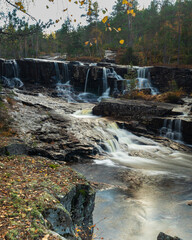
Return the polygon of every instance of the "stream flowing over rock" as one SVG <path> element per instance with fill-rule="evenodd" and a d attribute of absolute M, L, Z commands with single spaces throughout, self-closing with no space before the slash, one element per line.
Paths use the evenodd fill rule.
<path fill-rule="evenodd" d="M 14 62 L 0 61 L 1 76 L 10 79 L 17 75 L 24 84 L 21 90 L 13 88 L 12 92 L 15 103 L 11 105 L 10 112 L 17 134 L 17 138 L 7 146 L 0 148 L 0 154 L 5 155 L 24 154 L 32 156 L 40 156 L 68 165 L 84 175 L 97 190 L 96 199 L 94 189 L 88 184 L 77 185 L 69 190 L 67 194 L 56 195 L 57 205 L 44 211 L 43 216 L 50 224 L 51 230 L 67 239 L 75 239 L 75 226 L 80 225 L 91 235 L 93 229 L 90 225 L 96 224 L 95 233 L 98 237 L 114 240 L 118 239 L 127 240 L 149 240 L 180 239 L 170 237 L 162 232 L 168 233 L 172 236 L 176 235 L 186 240 L 191 240 L 192 236 L 191 223 L 191 209 L 189 203 L 192 198 L 192 166 L 191 147 L 192 141 L 191 98 L 186 98 L 183 105 L 178 105 L 148 101 L 111 99 L 109 95 L 117 96 L 125 90 L 125 82 L 124 76 L 127 72 L 127 66 L 119 66 L 109 63 L 89 64 L 77 62 L 48 61 L 36 59 L 16 60 L 18 73 L 13 70 Z M 163 92 L 165 86 L 155 85 L 155 68 L 146 68 L 145 75 L 138 75 L 144 88 L 148 87 L 152 91 L 154 86 Z M 13 74 L 8 75 L 5 70 L 11 67 Z M 146 76 L 149 70 L 151 74 L 151 79 Z M 186 89 L 190 92 L 190 88 L 187 82 Z M 94 212 L 94 200 L 96 204 Z M 137 72 L 138 67 L 133 71 Z M 190 77 L 187 81 L 191 82 Z"/>
<path fill-rule="evenodd" d="M 169 227 L 172 235 L 182 236 L 186 240 L 190 240 L 191 231 L 188 227 L 191 218 L 186 201 L 192 199 L 191 188 L 192 159 L 188 149 L 171 147 L 172 141 L 168 147 L 163 146 L 163 141 L 156 142 L 143 136 L 146 132 L 140 128 L 139 137 L 117 126 L 126 128 L 127 120 L 122 122 L 134 112 L 135 122 L 139 122 L 139 113 L 143 107 L 142 121 L 146 121 L 158 113 L 159 118 L 165 115 L 176 114 L 175 105 L 158 104 L 154 105 L 138 102 L 128 102 L 126 106 L 119 101 L 104 101 L 97 106 L 91 103 L 69 103 L 61 98 L 54 98 L 40 92 L 14 90 L 14 98 L 16 102 L 11 113 L 20 138 L 28 148 L 20 149 L 31 155 L 38 155 L 62 162 L 70 163 L 74 169 L 80 172 L 93 182 L 94 187 L 100 186 L 96 196 L 96 203 L 93 218 L 100 232 L 95 229 L 95 234 L 108 239 L 119 239 L 128 240 L 130 236 L 133 240 L 146 239 L 156 239 L 160 231 L 166 232 Z M 74 233 L 74 224 L 91 221 L 91 213 L 93 209 L 94 193 L 85 198 L 85 191 L 90 192 L 85 185 L 79 190 L 78 186 L 71 190 L 67 196 L 57 196 L 62 205 L 57 206 L 44 212 L 44 216 L 50 223 L 53 230 L 69 239 Z M 112 115 L 113 119 L 108 119 L 92 115 L 91 111 L 106 105 L 111 104 L 107 113 L 120 112 L 115 121 L 116 115 Z M 117 224 L 111 230 L 111 221 Z M 4 152 L 14 151 L 7 148 Z M 135 129 L 140 127 L 135 123 Z M 71 212 L 70 217 L 66 212 Z M 78 193 L 82 193 L 77 199 Z M 168 212 L 171 206 L 172 212 Z M 183 215 L 182 219 L 177 216 Z"/>
<path fill-rule="evenodd" d="M 190 116 L 186 118 L 182 116 L 183 112 L 182 108 L 177 105 L 165 103 L 154 102 L 150 101 L 132 100 L 119 100 L 111 99 L 103 101 L 96 105 L 93 109 L 93 114 L 100 116 L 104 116 L 112 118 L 116 120 L 124 121 L 124 127 L 135 132 L 147 133 L 150 132 L 163 136 L 165 136 L 173 140 L 183 141 L 189 144 L 192 144 L 192 122 Z M 175 137 L 173 136 L 175 131 Z M 180 134 L 180 137 L 177 136 Z"/>
<path fill-rule="evenodd" d="M 158 92 L 163 92 L 168 91 L 171 87 L 174 81 L 178 88 L 181 88 L 188 93 L 192 92 L 192 73 L 191 69 L 185 69 L 161 67 L 141 67 L 143 68 L 118 65 L 110 63 L 98 63 L 93 64 L 77 62 L 58 61 L 39 59 L 33 59 L 25 58 L 27 59 L 13 60 L 6 60 L 0 59 L 0 77 L 3 77 L 3 82 L 7 84 L 6 82 L 11 81 L 10 85 L 13 87 L 22 87 L 22 82 L 26 85 L 33 84 L 52 87 L 58 83 L 64 84 L 69 81 L 75 91 L 82 92 L 85 90 L 85 84 L 86 86 L 86 91 L 99 95 L 102 95 L 106 90 L 103 84 L 103 72 L 106 67 L 107 73 L 107 83 L 110 88 L 110 95 L 121 93 L 126 90 L 127 80 L 124 79 L 126 74 L 130 71 L 134 71 L 137 76 L 138 85 L 137 86 L 138 89 L 149 89 L 152 94 L 156 94 Z"/>

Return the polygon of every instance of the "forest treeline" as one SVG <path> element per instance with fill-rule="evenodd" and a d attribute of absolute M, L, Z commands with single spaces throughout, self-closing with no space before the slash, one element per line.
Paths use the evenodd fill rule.
<path fill-rule="evenodd" d="M 100 19 L 100 10 L 98 4 L 93 5 L 91 14 L 87 18 L 87 26 L 78 25 L 75 29 L 68 18 L 57 32 L 45 35 L 44 30 L 52 24 L 56 24 L 51 21 L 45 24 L 39 22 L 33 25 L 29 25 L 25 18 L 19 19 L 15 10 L 5 17 L 5 24 L 0 35 L 0 57 L 7 58 L 38 57 L 41 55 L 51 55 L 55 53 L 64 54 L 71 58 L 84 57 L 94 58 L 96 57 L 102 59 L 104 54 L 104 50 L 110 49 L 116 51 L 118 63 L 127 64 L 149 65 L 152 64 L 184 64 L 188 65 L 192 64 L 192 0 L 177 1 L 163 0 L 164 1 L 153 0 L 148 8 L 142 10 L 137 8 L 137 2 L 133 1 L 133 8 L 136 15 L 127 14 L 127 9 L 122 4 L 122 0 L 117 0 L 113 8 L 113 12 L 104 24 Z"/>

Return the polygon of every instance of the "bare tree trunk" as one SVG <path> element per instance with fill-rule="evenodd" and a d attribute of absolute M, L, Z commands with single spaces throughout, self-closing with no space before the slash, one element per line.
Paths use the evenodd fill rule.
<path fill-rule="evenodd" d="M 128 15 L 128 46 L 131 48 L 133 44 L 133 42 L 132 39 L 133 41 L 132 36 L 132 17 L 129 13 Z"/>
<path fill-rule="evenodd" d="M 180 6 L 181 0 L 179 0 L 178 7 L 179 7 L 178 16 L 179 17 L 178 20 L 179 25 L 178 34 L 178 50 L 177 63 L 179 66 L 180 62 L 180 47 L 181 43 L 180 45 L 181 41 L 181 17 Z"/>
<path fill-rule="evenodd" d="M 24 56 L 27 57 L 27 37 L 25 37 L 24 40 Z"/>
<path fill-rule="evenodd" d="M 19 46 L 19 57 L 24 57 L 23 50 L 22 41 L 20 37 Z"/>
<path fill-rule="evenodd" d="M 39 36 L 37 31 L 36 38 L 36 57 L 38 57 L 39 47 Z"/>
<path fill-rule="evenodd" d="M 179 17 L 179 25 L 178 38 L 178 50 L 177 63 L 179 66 L 180 62 L 180 47 L 181 43 L 180 45 L 181 41 L 181 28 L 180 19 L 180 15 Z"/>

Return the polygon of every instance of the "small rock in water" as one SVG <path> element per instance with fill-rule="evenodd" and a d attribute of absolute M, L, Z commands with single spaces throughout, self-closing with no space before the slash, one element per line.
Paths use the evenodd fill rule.
<path fill-rule="evenodd" d="M 175 144 L 171 144 L 170 147 L 174 150 L 179 150 L 179 147 Z"/>
<path fill-rule="evenodd" d="M 188 206 L 192 206 L 192 200 L 191 200 L 187 202 L 187 204 Z"/>
<path fill-rule="evenodd" d="M 177 237 L 172 237 L 168 235 L 166 235 L 166 234 L 161 232 L 158 236 L 157 239 L 158 240 L 183 240 Z"/>

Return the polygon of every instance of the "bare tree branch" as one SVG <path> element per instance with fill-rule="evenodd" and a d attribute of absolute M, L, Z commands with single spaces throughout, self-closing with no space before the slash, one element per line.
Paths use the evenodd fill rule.
<path fill-rule="evenodd" d="M 38 30 L 36 29 L 27 33 L 13 33 L 3 32 L 1 28 L 0 30 L 0 36 L 1 34 L 5 35 L 17 37 L 18 36 L 28 36 L 38 32 Z"/>
<path fill-rule="evenodd" d="M 32 16 L 28 13 L 23 11 L 21 11 L 21 9 L 14 4 L 9 1 L 10 0 L 5 0 L 8 4 L 12 6 L 18 10 L 26 14 L 27 15 L 33 20 L 37 22 L 37 20 Z"/>

